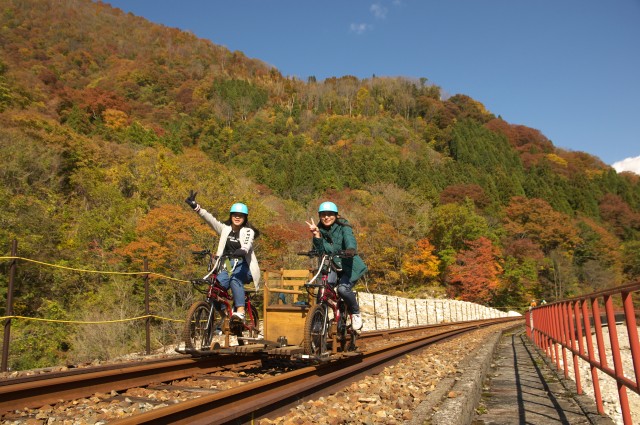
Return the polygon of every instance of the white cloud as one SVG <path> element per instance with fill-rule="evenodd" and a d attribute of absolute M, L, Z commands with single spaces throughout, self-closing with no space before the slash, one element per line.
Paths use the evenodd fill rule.
<path fill-rule="evenodd" d="M 355 33 L 359 35 L 362 34 L 368 30 L 369 30 L 373 27 L 369 24 L 363 23 L 352 23 L 350 26 L 350 31 Z"/>
<path fill-rule="evenodd" d="M 388 10 L 387 8 L 378 3 L 376 3 L 371 5 L 370 10 L 376 18 L 383 19 L 385 19 L 387 14 Z"/>
<path fill-rule="evenodd" d="M 640 175 L 640 156 L 637 157 L 629 158 L 613 163 L 612 166 L 617 172 L 630 171 Z"/>

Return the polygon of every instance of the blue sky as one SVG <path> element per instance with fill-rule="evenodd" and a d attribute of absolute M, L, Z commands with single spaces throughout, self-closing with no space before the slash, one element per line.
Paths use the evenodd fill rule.
<path fill-rule="evenodd" d="M 190 31 L 195 35 L 275 66 L 284 76 L 295 76 L 306 81 L 310 75 L 320 79 L 334 76 L 353 75 L 360 78 L 383 76 L 425 77 L 449 95 L 465 94 L 484 104 L 488 110 L 509 122 L 539 129 L 558 147 L 593 154 L 609 164 L 631 158 L 626 162 L 640 174 L 640 0 L 317 0 L 228 0 L 105 0 L 109 4 L 157 23 Z"/>

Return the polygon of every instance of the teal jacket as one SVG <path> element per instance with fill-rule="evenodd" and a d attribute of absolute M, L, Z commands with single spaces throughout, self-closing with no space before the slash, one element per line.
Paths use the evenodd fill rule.
<path fill-rule="evenodd" d="M 313 238 L 312 243 L 312 249 L 320 253 L 334 254 L 339 251 L 349 249 L 357 250 L 357 244 L 351 227 L 345 219 L 339 219 L 328 229 L 318 225 L 322 238 Z M 352 258 L 346 258 L 334 257 L 334 262 L 337 267 L 350 276 L 350 282 L 355 282 L 367 271 L 367 267 L 360 256 L 357 255 Z M 342 223 L 347 225 L 338 224 L 338 220 Z"/>

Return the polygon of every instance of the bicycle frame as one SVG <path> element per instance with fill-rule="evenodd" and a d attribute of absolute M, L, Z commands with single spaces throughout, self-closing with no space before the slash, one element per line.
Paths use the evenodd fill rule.
<path fill-rule="evenodd" d="M 224 307 L 227 317 L 231 317 L 233 313 L 233 298 L 229 290 L 222 287 L 217 279 L 217 275 L 214 274 L 207 279 L 209 281 L 209 285 L 207 293 L 207 301 L 211 306 L 211 311 L 209 319 L 210 321 L 215 306 L 215 302 L 221 303 Z M 253 317 L 251 297 L 248 293 L 245 292 L 245 314 L 248 314 L 252 324 L 256 318 Z M 248 330 L 250 327 L 245 322 L 241 322 L 244 328 Z"/>
<path fill-rule="evenodd" d="M 328 281 L 329 271 L 325 270 L 325 266 L 330 266 L 331 257 L 328 255 L 324 255 L 320 265 L 318 273 L 309 281 L 312 282 L 317 279 L 318 274 L 322 274 L 321 280 L 322 284 L 316 295 L 316 299 L 317 303 L 324 303 L 332 309 L 336 323 L 340 321 L 344 302 L 337 292 Z"/>
<path fill-rule="evenodd" d="M 219 269 L 222 264 L 225 257 L 223 256 L 216 259 L 215 264 L 213 260 L 215 258 L 211 255 L 211 251 L 209 249 L 195 253 L 195 254 L 208 256 L 208 273 L 201 279 L 208 282 L 209 285 L 207 293 L 207 302 L 211 304 L 213 312 L 214 303 L 216 301 L 223 304 L 228 317 L 231 317 L 233 310 L 233 298 L 230 293 L 230 289 L 226 289 L 222 287 L 217 279 Z M 254 320 L 251 308 L 251 296 L 247 293 L 245 293 L 245 309 L 251 319 Z M 250 328 L 243 323 L 244 327 L 247 329 Z"/>
<path fill-rule="evenodd" d="M 318 292 L 315 295 L 317 304 L 322 304 L 331 309 L 333 314 L 333 318 L 329 320 L 327 308 L 324 319 L 323 329 L 327 329 L 327 337 L 332 338 L 332 353 L 337 354 L 339 344 L 344 352 L 349 337 L 352 339 L 348 351 L 355 350 L 355 339 L 357 334 L 346 322 L 347 307 L 345 302 L 338 294 L 328 281 L 333 256 L 324 253 L 319 263 L 318 271 L 305 286 L 312 296 L 312 288 L 317 288 Z M 317 281 L 320 276 L 320 283 L 312 283 Z"/>
<path fill-rule="evenodd" d="M 226 289 L 221 286 L 217 278 L 219 266 L 223 263 L 223 258 L 217 258 L 215 264 L 210 250 L 204 250 L 193 254 L 208 256 L 208 273 L 201 279 L 192 280 L 192 283 L 198 291 L 206 295 L 206 303 L 209 304 L 209 313 L 207 318 L 206 327 L 210 335 L 214 335 L 215 317 L 215 311 L 221 306 L 226 314 L 222 319 L 220 325 L 221 331 L 225 336 L 225 346 L 229 348 L 229 335 L 232 333 L 240 338 L 243 331 L 249 331 L 250 335 L 258 332 L 258 318 L 254 311 L 250 294 L 245 292 L 245 320 L 229 320 L 232 316 L 234 308 L 234 299 L 230 292 L 230 289 Z M 206 289 L 197 288 L 197 284 L 208 285 Z M 243 343 L 239 338 L 239 344 Z"/>

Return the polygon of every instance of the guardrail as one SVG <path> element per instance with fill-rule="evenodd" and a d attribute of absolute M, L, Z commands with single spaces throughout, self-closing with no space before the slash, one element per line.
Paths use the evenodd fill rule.
<path fill-rule="evenodd" d="M 624 424 L 633 424 L 627 390 L 640 394 L 640 344 L 638 338 L 637 320 L 638 310 L 634 308 L 633 294 L 636 295 L 636 305 L 640 302 L 638 295 L 640 284 L 632 284 L 553 303 L 531 309 L 526 315 L 527 336 L 555 363 L 558 370 L 563 369 L 565 378 L 569 378 L 568 352 L 572 357 L 577 394 L 583 394 L 579 364 L 580 360 L 587 362 L 590 370 L 594 396 L 598 412 L 604 415 L 604 406 L 598 372 L 602 372 L 615 380 L 616 384 L 622 417 Z M 621 351 L 622 346 L 627 350 L 626 341 L 619 335 L 618 326 L 623 326 L 628 336 L 629 349 L 631 356 L 631 365 L 625 373 Z M 605 341 L 605 332 L 609 334 L 608 345 Z"/>

